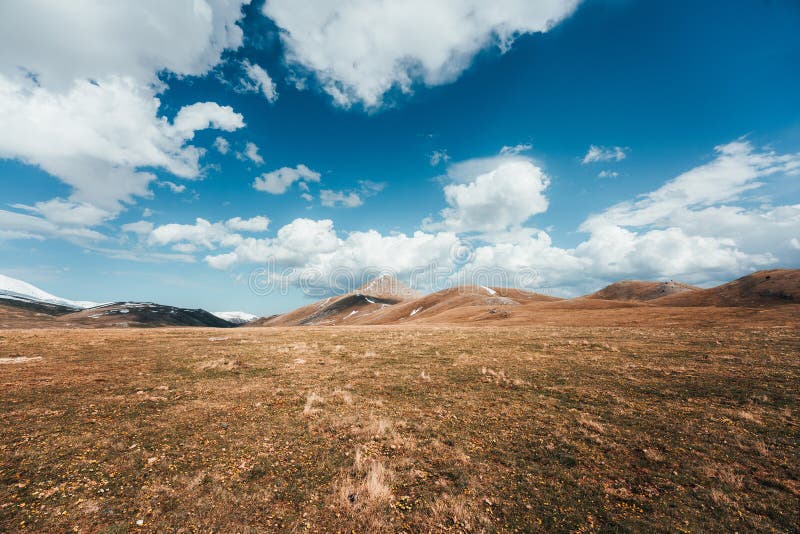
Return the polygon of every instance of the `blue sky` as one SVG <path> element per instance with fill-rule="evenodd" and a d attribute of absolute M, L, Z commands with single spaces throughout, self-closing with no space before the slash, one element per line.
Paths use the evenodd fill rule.
<path fill-rule="evenodd" d="M 306 302 L 303 280 L 311 279 L 317 295 L 333 290 L 335 273 L 350 272 L 357 281 L 374 270 L 390 270 L 405 278 L 430 265 L 445 273 L 434 286 L 502 272 L 506 281 L 565 296 L 581 294 L 621 278 L 679 279 L 708 286 L 762 268 L 800 265 L 800 38 L 800 5 L 791 1 L 689 2 L 599 1 L 498 2 L 494 11 L 469 0 L 397 5 L 365 0 L 338 2 L 272 0 L 265 2 L 179 2 L 89 10 L 69 6 L 46 9 L 29 2 L 5 2 L 0 13 L 0 271 L 68 298 L 102 301 L 132 299 L 219 310 L 239 309 L 260 314 L 277 313 Z M 251 273 L 270 262 L 289 290 L 260 296 L 249 287 Z M 469 250 L 466 258 L 453 259 L 458 248 Z"/>

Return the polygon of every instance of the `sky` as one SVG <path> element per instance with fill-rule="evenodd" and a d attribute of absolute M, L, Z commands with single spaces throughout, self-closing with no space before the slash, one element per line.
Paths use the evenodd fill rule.
<path fill-rule="evenodd" d="M 517 286 L 566 298 L 587 293 L 619 279 L 678 280 L 709 287 L 759 269 L 800 267 L 800 4 L 792 0 L 683 1 L 615 0 L 458 0 L 390 2 L 383 0 L 145 0 L 134 2 L 7 0 L 0 5 L 0 273 L 30 282 L 64 298 L 99 301 L 134 300 L 221 311 L 238 310 L 264 315 L 286 311 L 318 297 L 349 290 L 377 274 L 390 273 L 424 292 L 459 283 Z"/>

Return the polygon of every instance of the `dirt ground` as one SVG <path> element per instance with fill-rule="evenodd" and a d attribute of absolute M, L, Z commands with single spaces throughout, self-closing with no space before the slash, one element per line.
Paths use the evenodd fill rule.
<path fill-rule="evenodd" d="M 731 320 L 722 326 L 592 327 L 567 326 L 461 327 L 445 326 L 203 329 L 3 330 L 0 339 L 0 531 L 75 532 L 312 532 L 449 531 L 796 532 L 800 525 L 800 326 L 751 326 Z"/>

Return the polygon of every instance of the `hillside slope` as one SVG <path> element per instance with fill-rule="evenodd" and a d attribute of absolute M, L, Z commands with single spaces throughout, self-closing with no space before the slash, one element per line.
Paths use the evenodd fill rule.
<path fill-rule="evenodd" d="M 666 296 L 653 301 L 653 303 L 662 306 L 712 306 L 735 307 L 761 307 L 788 304 L 800 304 L 800 269 L 776 269 L 755 272 L 728 283 L 712 288 Z"/>
<path fill-rule="evenodd" d="M 602 289 L 596 292 L 586 296 L 586 298 L 594 299 L 636 301 L 644 302 L 670 295 L 696 291 L 702 288 L 673 281 L 664 282 L 631 280 L 624 280 L 609 285 Z"/>
<path fill-rule="evenodd" d="M 354 324 L 359 324 L 362 317 L 371 315 L 388 307 L 403 303 L 419 297 L 418 293 L 390 276 L 382 276 L 366 283 L 352 292 L 342 295 L 328 298 L 299 308 L 287 313 L 253 321 L 247 326 L 282 326 Z"/>
<path fill-rule="evenodd" d="M 238 326 L 201 309 L 188 309 L 151 303 L 125 302 L 120 302 L 87 309 L 60 316 L 56 320 L 66 326 L 103 327 L 146 327 L 169 326 L 189 326 L 227 328 Z"/>

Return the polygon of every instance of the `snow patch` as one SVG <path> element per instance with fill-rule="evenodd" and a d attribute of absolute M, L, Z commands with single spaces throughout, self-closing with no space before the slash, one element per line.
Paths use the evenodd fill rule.
<path fill-rule="evenodd" d="M 244 324 L 260 318 L 256 315 L 245 312 L 239 311 L 223 311 L 221 312 L 210 312 L 215 316 L 222 319 L 235 324 Z"/>
<path fill-rule="evenodd" d="M 423 309 L 422 306 L 411 311 L 409 317 L 411 317 L 415 315 Z"/>
<path fill-rule="evenodd" d="M 15 364 L 26 363 L 26 362 L 42 360 L 42 357 L 28 357 L 21 356 L 17 357 L 8 357 L 0 358 L 0 364 Z"/>
<path fill-rule="evenodd" d="M 10 297 L 21 297 L 47 303 L 80 309 L 95 307 L 98 303 L 87 301 L 75 301 L 58 297 L 38 288 L 29 283 L 0 274 L 0 294 L 6 295 Z"/>
<path fill-rule="evenodd" d="M 484 286 L 479 286 L 482 288 L 490 295 L 496 295 L 497 293 L 494 289 Z"/>

